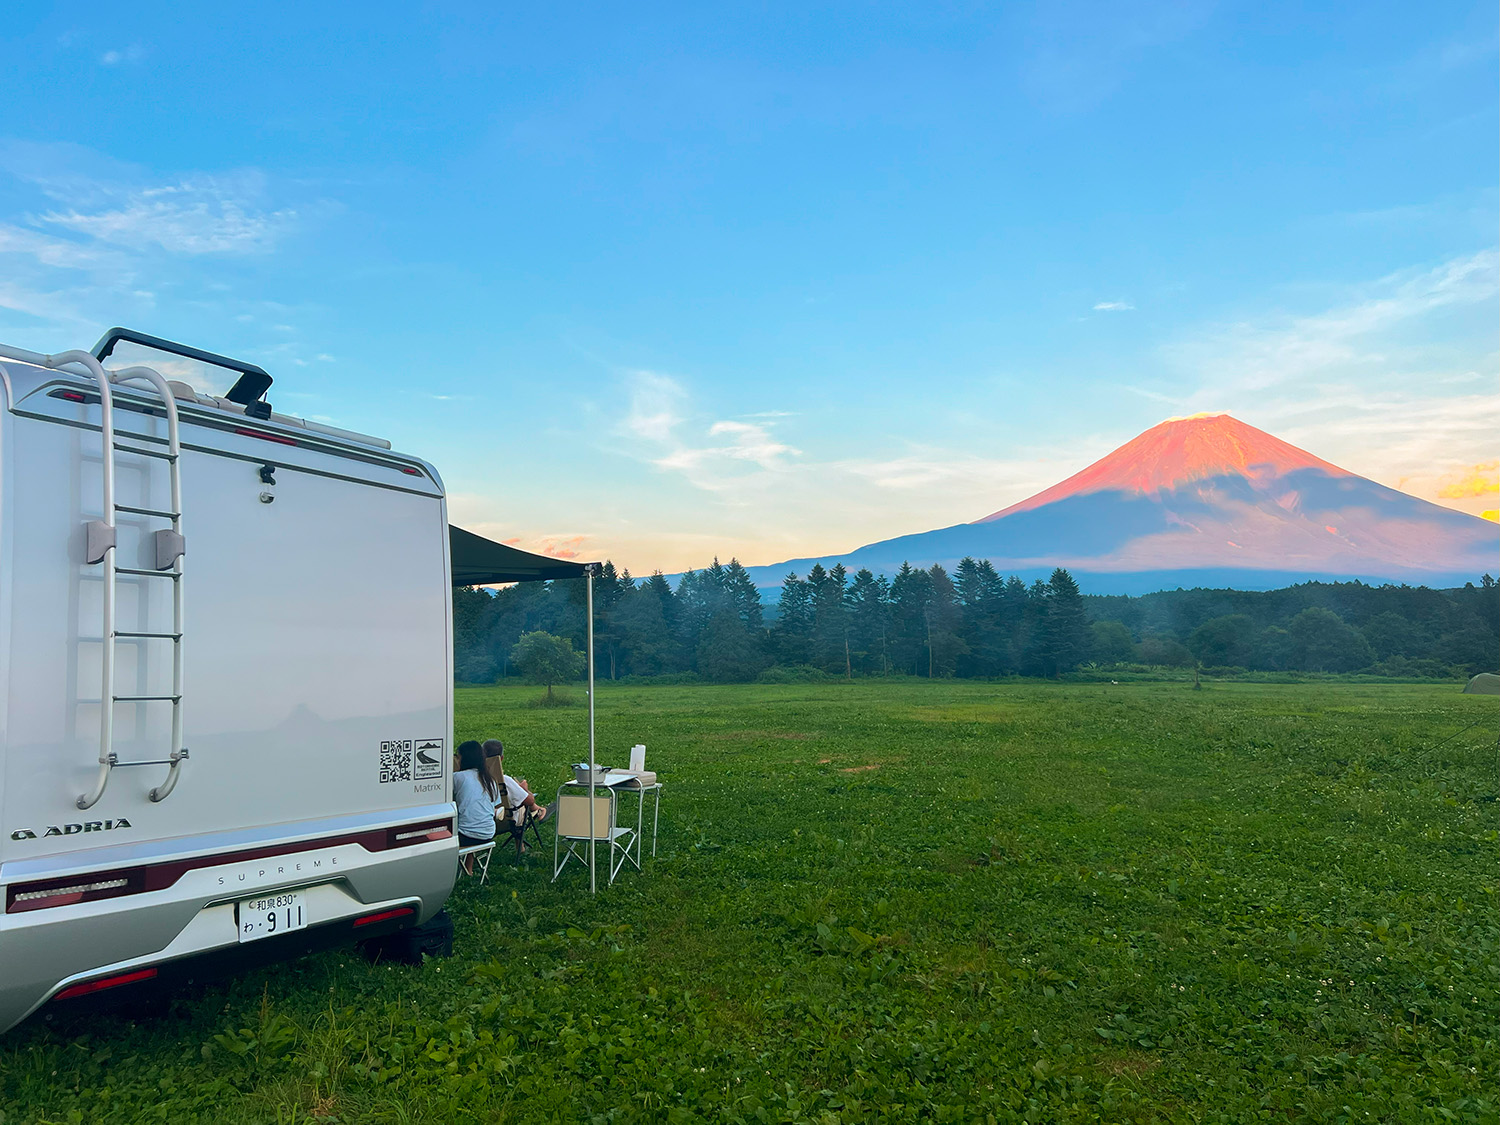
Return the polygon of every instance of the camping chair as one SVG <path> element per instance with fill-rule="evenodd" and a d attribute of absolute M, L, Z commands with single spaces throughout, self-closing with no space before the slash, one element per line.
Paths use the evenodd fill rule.
<path fill-rule="evenodd" d="M 576 859 L 586 868 L 590 817 L 588 792 L 567 793 L 567 785 L 559 792 L 555 808 L 556 826 L 554 836 L 554 883 L 570 859 Z M 617 796 L 613 788 L 600 788 L 594 798 L 594 841 L 607 845 L 606 858 L 611 885 L 627 859 L 639 866 L 631 854 L 631 846 L 636 833 L 634 828 L 617 826 Z M 564 840 L 569 844 L 565 852 L 560 849 Z"/>
<path fill-rule="evenodd" d="M 478 875 L 481 886 L 487 881 L 489 865 L 495 842 L 493 839 L 485 842 L 467 847 L 461 847 L 458 852 L 461 870 L 465 868 L 465 860 L 472 857 L 472 861 L 466 869 L 466 874 Z"/>
<path fill-rule="evenodd" d="M 499 771 L 500 801 L 496 808 L 496 839 L 506 836 L 513 842 L 518 856 L 525 851 L 527 834 L 530 834 L 533 846 L 540 848 L 543 843 L 537 820 L 522 806 L 511 806 L 503 771 Z"/>

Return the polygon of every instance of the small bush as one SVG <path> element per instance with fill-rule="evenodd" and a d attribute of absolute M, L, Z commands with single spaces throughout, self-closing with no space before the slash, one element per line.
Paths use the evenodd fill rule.
<path fill-rule="evenodd" d="M 760 673 L 755 682 L 762 684 L 780 684 L 819 683 L 844 678 L 834 676 L 811 665 L 791 665 L 774 667 Z"/>

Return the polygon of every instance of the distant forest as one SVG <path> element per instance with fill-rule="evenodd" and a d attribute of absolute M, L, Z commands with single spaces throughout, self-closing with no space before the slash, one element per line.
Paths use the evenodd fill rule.
<path fill-rule="evenodd" d="M 1500 591 L 1490 574 L 1460 589 L 1313 582 L 1267 592 L 1199 589 L 1166 591 L 1140 596 L 1088 596 L 1066 570 L 1057 569 L 1047 582 L 1003 577 L 985 560 L 964 559 L 952 574 L 939 565 L 923 570 L 904 565 L 891 581 L 863 569 L 850 576 L 842 566 L 788 575 L 773 606 L 765 606 L 746 569 L 735 561 L 682 575 L 675 588 L 659 573 L 640 581 L 606 563 L 595 583 L 597 676 L 603 678 L 675 676 L 719 682 L 898 675 L 925 677 L 1053 677 L 1083 669 L 1198 666 L 1209 672 L 1248 671 L 1363 673 L 1395 677 L 1457 677 L 1494 669 L 1500 661 Z M 486 683 L 517 674 L 509 654 L 523 633 L 543 631 L 571 639 L 581 653 L 586 643 L 583 581 L 519 584 L 496 591 L 463 588 L 454 592 L 455 675 L 460 682 Z"/>

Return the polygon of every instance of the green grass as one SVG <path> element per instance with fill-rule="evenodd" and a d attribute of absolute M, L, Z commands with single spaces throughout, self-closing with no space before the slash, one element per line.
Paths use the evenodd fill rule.
<path fill-rule="evenodd" d="M 105 1021 L 84 1037 L 29 1025 L 0 1042 L 0 1121 L 204 1121 L 224 1122 L 699 1121 L 1497 1121 L 1500 1033 L 1497 1023 L 1497 706 L 1451 687 L 1344 684 L 989 684 L 903 682 L 747 687 L 600 687 L 600 761 L 621 763 L 638 740 L 665 781 L 660 856 L 590 901 L 578 869 L 550 887 L 550 852 L 519 864 L 497 855 L 487 888 L 464 882 L 452 900 L 458 955 L 420 968 L 373 966 L 334 952 L 177 997 L 165 1018 Z M 461 689 L 457 737 L 503 736 L 511 769 L 549 788 L 582 753 L 583 708 L 531 708 L 537 688 Z"/>

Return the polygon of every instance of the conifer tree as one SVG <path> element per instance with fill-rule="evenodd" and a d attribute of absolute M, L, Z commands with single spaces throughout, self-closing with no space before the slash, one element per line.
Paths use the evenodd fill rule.
<path fill-rule="evenodd" d="M 931 597 L 931 577 L 927 571 L 913 568 L 904 561 L 891 586 L 892 628 L 892 658 L 894 666 L 911 675 L 926 675 L 928 663 L 927 634 L 927 610 Z"/>
<path fill-rule="evenodd" d="M 813 630 L 813 662 L 826 671 L 848 672 L 848 615 L 845 601 L 847 572 L 841 563 L 816 578 L 810 571 L 809 582 L 812 594 Z M 815 564 L 814 572 L 822 570 Z"/>
<path fill-rule="evenodd" d="M 774 634 L 775 650 L 780 662 L 785 665 L 805 664 L 810 662 L 813 619 L 811 587 L 794 573 L 789 573 L 783 581 L 779 599 Z"/>
<path fill-rule="evenodd" d="M 1066 569 L 1056 568 L 1046 586 L 1044 598 L 1042 660 L 1047 675 L 1055 676 L 1074 669 L 1087 658 L 1091 635 L 1087 614 L 1078 585 Z"/>
<path fill-rule="evenodd" d="M 960 657 L 967 653 L 968 647 L 960 634 L 962 619 L 955 586 L 944 568 L 939 564 L 934 564 L 928 572 L 931 592 L 926 614 L 928 659 L 927 675 L 945 677 L 953 675 Z"/>
<path fill-rule="evenodd" d="M 861 568 L 856 574 L 848 595 L 851 654 L 856 667 L 860 672 L 886 674 L 890 671 L 888 646 L 890 621 L 889 587 L 883 576 L 877 578 L 868 568 Z"/>

